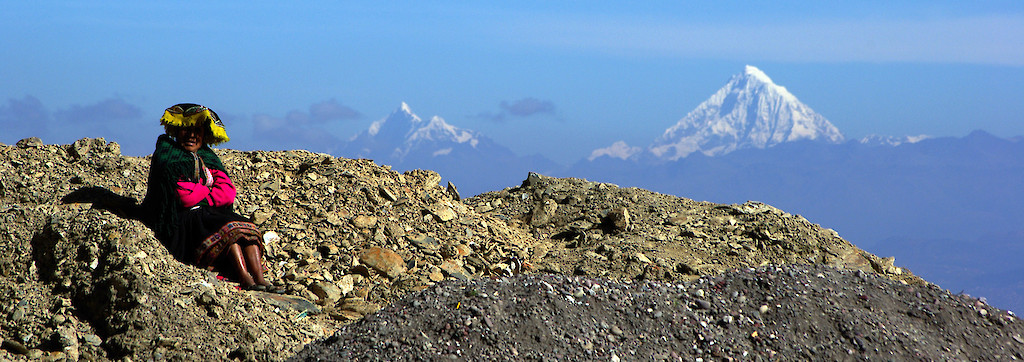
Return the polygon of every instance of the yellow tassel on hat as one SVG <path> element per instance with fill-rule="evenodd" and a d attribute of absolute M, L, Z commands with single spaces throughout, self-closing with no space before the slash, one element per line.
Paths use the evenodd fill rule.
<path fill-rule="evenodd" d="M 203 110 L 187 116 L 180 111 L 180 107 L 175 106 L 167 109 L 161 118 L 161 124 L 165 126 L 180 127 L 189 127 L 197 125 L 200 121 L 210 120 L 208 122 L 211 139 L 205 140 L 207 144 L 217 144 L 229 141 L 230 139 L 227 135 L 225 129 L 220 121 L 211 112 L 208 108 L 203 107 Z M 177 108 L 176 112 L 172 112 L 173 108 Z"/>

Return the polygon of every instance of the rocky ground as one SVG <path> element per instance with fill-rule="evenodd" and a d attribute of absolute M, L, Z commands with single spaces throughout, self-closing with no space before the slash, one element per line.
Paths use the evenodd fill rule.
<path fill-rule="evenodd" d="M 403 299 L 357 323 L 346 326 L 329 339 L 309 345 L 291 360 L 299 361 L 504 360 L 787 360 L 1009 360 L 1022 358 L 1024 325 L 1015 317 L 966 296 L 952 295 L 932 284 L 915 286 L 898 283 L 873 273 L 815 265 L 792 265 L 741 269 L 680 284 L 648 281 L 613 282 L 608 279 L 535 274 L 515 277 L 446 282 Z"/>
<path fill-rule="evenodd" d="M 969 297 L 950 294 L 892 263 L 857 248 L 830 230 L 764 204 L 721 205 L 576 179 L 559 179 L 530 174 L 521 186 L 461 199 L 453 186 L 441 187 L 437 173 L 421 170 L 399 173 L 371 162 L 300 151 L 277 152 L 217 150 L 240 191 L 235 207 L 264 229 L 272 280 L 288 290 L 284 295 L 242 291 L 233 282 L 174 260 L 135 215 L 146 188 L 149 159 L 122 156 L 116 143 L 87 138 L 68 145 L 48 145 L 37 139 L 0 146 L 0 360 L 132 360 L 193 359 L 282 360 L 287 358 L 434 359 L 439 356 L 488 359 L 625 359 L 713 357 L 803 359 L 812 354 L 839 358 L 895 355 L 927 359 L 1005 359 L 1022 357 L 1021 326 L 1013 316 Z"/>

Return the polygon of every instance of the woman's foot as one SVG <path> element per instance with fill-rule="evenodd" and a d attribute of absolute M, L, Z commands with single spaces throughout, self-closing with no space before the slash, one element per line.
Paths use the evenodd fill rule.
<path fill-rule="evenodd" d="M 263 287 L 265 291 L 269 293 L 280 294 L 285 294 L 286 292 L 285 288 L 280 286 L 276 286 L 272 284 L 268 283 L 264 284 L 257 284 Z"/>
<path fill-rule="evenodd" d="M 249 291 L 260 291 L 264 292 L 268 291 L 268 287 L 264 285 L 253 283 L 255 284 L 245 285 L 240 285 L 241 289 Z"/>

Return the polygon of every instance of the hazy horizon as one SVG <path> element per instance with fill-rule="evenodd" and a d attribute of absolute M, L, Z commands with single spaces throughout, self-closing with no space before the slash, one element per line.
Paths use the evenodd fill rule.
<path fill-rule="evenodd" d="M 0 142 L 10 143 L 34 135 L 49 143 L 69 143 L 81 137 L 102 137 L 119 142 L 128 155 L 147 155 L 161 129 L 157 121 L 164 108 L 183 101 L 208 105 L 223 117 L 233 140 L 223 147 L 241 149 L 282 149 L 281 145 L 304 144 L 311 151 L 323 152 L 358 133 L 405 102 L 421 117 L 439 116 L 457 127 L 475 130 L 521 155 L 539 154 L 564 164 L 588 157 L 591 151 L 619 141 L 645 146 L 748 65 L 755 65 L 854 140 L 872 134 L 899 136 L 927 135 L 961 137 L 978 128 L 1006 138 L 1024 134 L 1024 7 L 1023 3 L 1008 1 L 957 3 L 921 1 L 895 4 L 881 2 L 678 4 L 673 2 L 568 5 L 529 1 L 510 4 L 415 3 L 250 3 L 237 5 L 190 2 L 172 4 L 43 1 L 8 4 L 0 18 L 4 66 L 0 68 Z"/>

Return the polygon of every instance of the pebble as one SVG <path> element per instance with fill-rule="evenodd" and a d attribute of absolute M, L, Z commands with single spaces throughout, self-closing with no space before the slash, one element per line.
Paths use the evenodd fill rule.
<path fill-rule="evenodd" d="M 695 302 L 698 308 L 701 309 L 710 309 L 711 305 L 711 303 L 705 300 L 700 299 L 696 299 Z"/>
<path fill-rule="evenodd" d="M 612 333 L 618 336 L 622 336 L 624 333 L 617 325 L 613 325 L 610 330 Z"/>
<path fill-rule="evenodd" d="M 85 343 L 94 346 L 100 346 L 102 343 L 102 339 L 98 335 L 92 334 L 87 334 L 83 336 Z"/>
<path fill-rule="evenodd" d="M 23 344 L 15 340 L 7 339 L 2 342 L 2 347 L 7 350 L 17 354 L 21 354 L 23 355 L 29 352 L 28 348 Z"/>
<path fill-rule="evenodd" d="M 373 247 L 363 252 L 359 258 L 361 262 L 386 275 L 390 278 L 394 278 L 405 273 L 406 269 L 404 260 L 395 252 L 391 250 L 378 247 Z"/>
<path fill-rule="evenodd" d="M 585 293 L 582 288 L 578 288 L 573 292 L 572 296 L 577 299 L 583 298 L 585 295 Z"/>
<path fill-rule="evenodd" d="M 761 305 L 759 309 L 759 311 L 762 315 L 763 314 L 767 313 L 769 308 L 768 307 L 767 305 Z"/>

